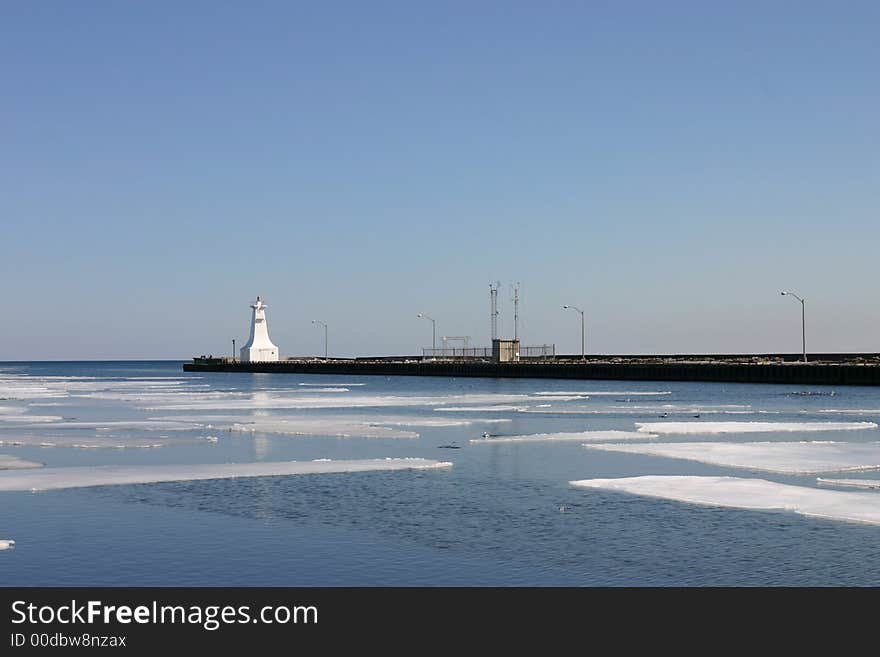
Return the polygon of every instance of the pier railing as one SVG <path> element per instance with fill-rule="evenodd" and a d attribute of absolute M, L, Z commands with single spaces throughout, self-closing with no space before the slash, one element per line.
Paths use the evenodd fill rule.
<path fill-rule="evenodd" d="M 444 347 L 440 348 L 422 348 L 422 359 L 484 360 L 490 361 L 493 357 L 493 351 L 491 347 Z M 521 346 L 519 352 L 519 359 L 535 359 L 546 358 L 551 359 L 555 357 L 555 344 L 544 344 L 542 345 Z"/>

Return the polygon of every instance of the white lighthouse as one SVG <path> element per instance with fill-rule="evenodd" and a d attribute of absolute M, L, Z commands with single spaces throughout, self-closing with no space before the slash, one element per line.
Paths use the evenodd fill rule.
<path fill-rule="evenodd" d="M 269 338 L 265 314 L 266 306 L 258 295 L 255 302 L 250 306 L 253 311 L 249 339 L 240 351 L 241 362 L 269 361 L 279 361 L 279 348 L 273 344 Z"/>

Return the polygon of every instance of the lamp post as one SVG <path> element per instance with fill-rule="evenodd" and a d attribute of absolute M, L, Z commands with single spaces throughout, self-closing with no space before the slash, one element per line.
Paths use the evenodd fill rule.
<path fill-rule="evenodd" d="M 319 324 L 323 326 L 324 330 L 324 357 L 326 361 L 328 358 L 328 351 L 327 332 L 328 328 L 326 323 L 325 323 L 320 320 L 312 320 L 312 324 Z"/>
<path fill-rule="evenodd" d="M 232 338 L 232 360 L 234 363 L 235 359 L 236 348 L 235 350 L 236 343 L 236 340 Z"/>
<path fill-rule="evenodd" d="M 802 306 L 802 342 L 803 362 L 807 362 L 807 359 L 805 343 L 805 300 L 806 299 L 791 291 L 782 291 L 780 295 L 784 296 L 788 295 L 792 296 L 800 302 Z"/>
<path fill-rule="evenodd" d="M 585 362 L 585 324 L 584 311 L 576 307 L 569 305 L 564 305 L 562 309 L 571 309 L 577 311 L 581 316 L 582 350 L 581 360 Z"/>
<path fill-rule="evenodd" d="M 430 320 L 432 323 L 432 348 L 433 356 L 436 357 L 436 324 L 434 319 L 420 312 L 417 316 L 419 318 L 424 318 Z"/>

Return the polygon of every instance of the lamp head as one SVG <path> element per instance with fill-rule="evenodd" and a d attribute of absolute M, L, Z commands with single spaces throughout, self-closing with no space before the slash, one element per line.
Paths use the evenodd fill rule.
<path fill-rule="evenodd" d="M 782 291 L 781 294 L 783 296 L 785 296 L 787 293 L 788 292 Z"/>
<path fill-rule="evenodd" d="M 563 305 L 563 309 L 567 309 L 570 307 L 567 305 Z"/>

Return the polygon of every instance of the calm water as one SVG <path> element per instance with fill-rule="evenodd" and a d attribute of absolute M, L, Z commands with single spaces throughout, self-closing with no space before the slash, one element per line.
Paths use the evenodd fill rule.
<path fill-rule="evenodd" d="M 636 421 L 876 421 L 880 414 L 880 390 L 767 385 L 284 375 L 184 374 L 178 362 L 0 364 L 0 441 L 0 453 L 42 462 L 48 467 L 103 464 L 165 464 L 363 458 L 410 456 L 453 461 L 449 470 L 309 475 L 97 487 L 39 492 L 0 492 L 0 538 L 16 539 L 16 548 L 0 552 L 0 584 L 5 585 L 788 585 L 880 585 L 880 526 L 814 519 L 792 513 L 710 507 L 569 486 L 569 480 L 656 474 L 754 477 L 814 487 L 816 475 L 780 476 L 664 458 L 583 449 L 580 442 L 469 444 L 483 433 L 518 435 L 610 429 L 633 431 Z M 419 433 L 418 437 L 346 437 L 229 431 L 229 423 L 309 419 L 315 428 L 347 421 Z M 877 441 L 880 431 L 664 437 L 660 440 L 802 440 Z M 414 418 L 460 422 L 451 426 L 405 426 Z M 179 418 L 187 427 L 170 426 L 168 418 Z M 537 395 L 557 391 L 583 395 Z M 100 447 L 71 447 L 93 441 Z M 472 410 L 438 411 L 442 406 Z M 454 442 L 460 449 L 439 448 Z"/>

